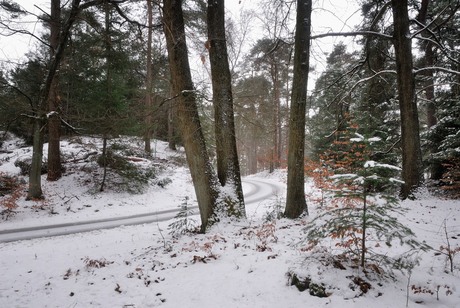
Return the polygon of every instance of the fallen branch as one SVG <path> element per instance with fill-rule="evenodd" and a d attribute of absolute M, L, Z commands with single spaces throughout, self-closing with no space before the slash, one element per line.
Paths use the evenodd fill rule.
<path fill-rule="evenodd" d="M 90 156 L 98 154 L 98 152 L 96 151 L 92 151 L 94 152 L 90 152 L 83 156 L 84 157 L 74 159 L 69 161 L 65 161 L 65 163 L 70 163 L 68 162 L 75 163 L 81 161 L 83 161 L 89 158 Z"/>

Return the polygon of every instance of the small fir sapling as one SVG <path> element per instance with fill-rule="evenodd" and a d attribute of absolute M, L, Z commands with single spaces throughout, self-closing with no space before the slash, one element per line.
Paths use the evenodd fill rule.
<path fill-rule="evenodd" d="M 268 209 L 264 216 L 264 221 L 269 222 L 277 220 L 282 218 L 283 217 L 283 213 L 284 207 L 283 200 L 278 196 L 280 195 L 276 194 L 276 199 L 273 203 L 269 205 Z"/>
<path fill-rule="evenodd" d="M 379 248 L 383 242 L 390 248 L 394 240 L 398 240 L 401 245 L 407 245 L 412 249 L 406 254 L 412 254 L 417 249 L 427 250 L 428 246 L 415 240 L 413 232 L 397 220 L 395 214 L 402 214 L 402 209 L 398 207 L 396 187 L 402 183 L 393 176 L 400 168 L 387 164 L 382 164 L 371 160 L 373 143 L 379 142 L 379 138 L 369 138 L 356 134 L 355 138 L 340 142 L 341 151 L 329 154 L 329 159 L 325 162 L 337 173 L 329 177 L 332 184 L 331 192 L 335 196 L 330 205 L 325 207 L 321 213 L 309 223 L 305 229 L 307 239 L 311 249 L 323 240 L 331 239 L 336 242 L 335 246 L 339 249 L 365 271 L 367 266 L 366 261 L 370 258 L 378 263 L 380 267 L 385 266 L 391 270 L 396 268 L 403 269 L 412 266 L 403 261 L 407 256 L 393 258 Z"/>
<path fill-rule="evenodd" d="M 185 197 L 181 205 L 179 206 L 180 210 L 175 217 L 173 222 L 167 226 L 171 235 L 176 237 L 192 231 L 197 227 L 197 221 L 192 217 L 195 213 L 188 204 L 188 197 Z"/>

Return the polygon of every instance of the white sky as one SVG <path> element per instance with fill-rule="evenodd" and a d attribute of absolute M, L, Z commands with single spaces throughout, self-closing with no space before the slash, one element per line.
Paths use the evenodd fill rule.
<path fill-rule="evenodd" d="M 15 35 L 7 37 L 0 36 L 0 59 L 7 59 L 11 61 L 16 61 L 20 59 L 26 52 L 33 48 L 36 40 L 28 36 L 22 35 Z M 46 11 L 49 11 L 49 1 L 41 1 L 19 0 L 14 1 L 22 6 L 26 10 L 34 14 L 41 14 L 41 12 L 36 6 L 40 7 Z M 40 25 L 37 21 L 36 17 L 30 16 L 23 20 L 17 25 L 28 29 L 35 34 L 39 34 Z"/>

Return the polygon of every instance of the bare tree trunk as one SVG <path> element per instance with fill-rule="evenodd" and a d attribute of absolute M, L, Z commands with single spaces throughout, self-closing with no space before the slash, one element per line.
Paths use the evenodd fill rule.
<path fill-rule="evenodd" d="M 174 92 L 178 97 L 175 102 L 175 107 L 178 122 L 178 126 L 185 148 L 188 165 L 189 166 L 198 202 L 202 224 L 201 231 L 204 232 L 209 224 L 214 213 L 216 207 L 218 195 L 218 182 L 209 159 L 199 117 L 194 88 L 191 76 L 187 49 L 181 0 L 164 0 L 163 11 L 163 25 L 167 43 L 168 55 Z"/>
<path fill-rule="evenodd" d="M 424 75 L 425 79 L 424 84 L 425 96 L 427 101 L 426 106 L 427 124 L 428 128 L 431 128 L 437 124 L 435 97 L 435 91 L 433 71 L 431 70 L 425 70 Z M 426 67 L 435 67 L 435 55 L 433 42 L 429 39 L 431 34 L 428 30 L 421 33 L 427 40 L 422 42 L 422 50 L 424 53 L 424 63 Z M 433 162 L 430 167 L 430 179 L 437 180 L 441 179 L 444 172 L 444 168 L 440 162 Z M 428 8 L 431 2 L 430 0 L 422 0 L 420 10 L 417 19 L 422 25 L 426 26 L 427 22 L 427 18 Z M 435 152 L 437 148 L 429 148 L 431 153 Z"/>
<path fill-rule="evenodd" d="M 42 129 L 46 122 L 46 118 L 44 114 L 44 110 L 50 94 L 54 77 L 62 58 L 63 54 L 70 32 L 70 30 L 80 10 L 80 4 L 81 0 L 72 0 L 69 16 L 62 30 L 59 42 L 53 57 L 52 57 L 42 91 L 37 105 L 34 111 L 34 133 L 33 150 L 31 167 L 31 171 L 29 177 L 29 188 L 27 198 L 28 199 L 42 198 L 41 179 L 41 173 L 43 150 L 43 133 Z"/>
<path fill-rule="evenodd" d="M 112 94 L 112 71 L 110 65 L 111 57 L 112 39 L 110 33 L 110 8 L 108 3 L 104 3 L 105 19 L 105 30 L 104 36 L 105 42 L 105 49 L 106 53 L 105 57 L 106 65 L 105 71 L 106 75 L 106 85 L 105 102 L 105 106 L 108 107 L 110 103 Z M 108 152 L 107 145 L 109 129 L 104 122 L 103 129 L 103 147 L 101 156 L 103 165 L 103 174 L 99 190 L 100 192 L 104 191 L 107 178 L 108 160 Z"/>
<path fill-rule="evenodd" d="M 43 151 L 43 129 L 46 122 L 42 116 L 39 115 L 43 112 L 39 110 L 35 112 L 35 116 L 33 124 L 33 147 L 32 160 L 31 167 L 29 175 L 29 184 L 28 189 L 27 200 L 43 198 L 43 194 L 41 186 L 41 174 Z"/>
<path fill-rule="evenodd" d="M 55 181 L 62 177 L 62 170 L 60 152 L 60 147 L 61 125 L 59 110 L 60 104 L 59 93 L 58 95 L 59 81 L 58 74 L 55 74 L 51 84 L 50 93 L 48 101 L 48 108 L 49 112 L 48 123 L 48 166 L 47 181 Z M 60 15 L 61 16 L 60 0 L 51 0 L 50 40 L 51 54 L 52 57 L 55 53 L 59 43 L 59 38 L 61 27 Z"/>
<path fill-rule="evenodd" d="M 175 152 L 176 148 L 177 138 L 176 133 L 175 124 L 174 126 L 175 120 L 175 111 L 174 107 L 173 102 L 168 102 L 168 145 L 169 149 L 174 150 Z M 173 96 L 172 92 L 170 96 L 172 97 Z"/>
<path fill-rule="evenodd" d="M 146 78 L 145 85 L 146 89 L 145 100 L 145 121 L 144 144 L 144 148 L 146 153 L 151 154 L 152 150 L 151 148 L 152 130 L 153 121 L 152 120 L 152 112 L 153 110 L 152 97 L 152 47 L 153 21 L 152 0 L 147 0 L 148 31 L 147 38 L 147 59 Z"/>
<path fill-rule="evenodd" d="M 240 217 L 245 215 L 244 200 L 241 181 L 239 162 L 237 151 L 235 132 L 232 89 L 226 41 L 224 11 L 224 0 L 208 0 L 207 17 L 209 50 L 211 69 L 213 96 L 213 102 L 215 114 L 215 132 L 216 138 L 217 172 L 219 181 L 222 186 L 230 187 L 237 200 L 226 198 L 227 215 Z"/>
<path fill-rule="evenodd" d="M 310 38 L 312 0 L 297 0 L 297 10 L 295 40 L 294 69 L 294 74 L 292 88 L 289 129 L 288 168 L 287 191 L 285 214 L 286 217 L 291 218 L 299 217 L 304 212 L 308 213 L 305 195 L 304 158 L 305 146 L 305 131 L 308 75 L 309 69 Z"/>
<path fill-rule="evenodd" d="M 422 159 L 420 143 L 419 126 L 419 122 L 415 91 L 415 84 L 413 72 L 413 64 L 410 33 L 409 28 L 409 21 L 407 0 L 391 0 L 394 23 L 394 43 L 395 49 L 398 92 L 401 121 L 402 166 L 402 178 L 404 182 L 401 191 L 401 197 L 405 199 L 411 196 L 415 189 L 419 187 L 423 180 L 422 167 Z"/>
<path fill-rule="evenodd" d="M 258 140 L 256 135 L 254 131 L 252 131 L 251 134 L 250 139 L 251 137 L 250 142 L 251 146 L 248 150 L 249 170 L 249 174 L 254 174 L 258 172 L 258 164 L 257 160 L 258 150 Z M 253 130 L 255 129 L 254 127 Z"/>
<path fill-rule="evenodd" d="M 280 146 L 281 138 L 281 126 L 280 106 L 281 96 L 280 81 L 278 64 L 276 58 L 270 58 L 270 75 L 273 86 L 273 97 L 272 99 L 273 109 L 271 127 L 271 133 L 272 131 L 271 139 L 272 145 L 270 157 L 269 168 L 269 172 L 273 173 L 275 169 L 280 168 L 281 152 L 281 144 Z"/>
<path fill-rule="evenodd" d="M 103 175 L 100 186 L 99 191 L 102 192 L 104 191 L 105 187 L 106 180 L 107 176 L 108 161 L 107 144 L 107 137 L 105 134 L 103 137 L 103 142 L 102 155 L 101 153 L 102 159 L 101 159 L 103 166 Z"/>
<path fill-rule="evenodd" d="M 272 79 L 274 87 L 274 100 L 273 123 L 274 130 L 273 133 L 274 159 L 273 164 L 273 169 L 279 168 L 281 164 L 281 150 L 282 152 L 281 143 L 281 89 L 279 72 L 278 65 L 275 60 L 273 64 L 274 66 Z M 275 170 L 271 170 L 272 172 Z"/>

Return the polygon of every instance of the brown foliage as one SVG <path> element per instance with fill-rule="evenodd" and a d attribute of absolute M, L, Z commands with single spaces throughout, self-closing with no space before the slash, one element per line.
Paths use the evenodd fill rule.
<path fill-rule="evenodd" d="M 445 192 L 452 198 L 459 199 L 460 197 L 460 158 L 455 158 L 457 159 L 452 159 L 449 163 L 443 164 L 447 171 L 443 175 L 441 181 L 441 189 Z"/>
<path fill-rule="evenodd" d="M 24 192 L 24 184 L 21 184 L 18 178 L 16 177 L 9 176 L 3 173 L 0 173 L 0 208 L 4 208 L 0 212 L 3 217 L 7 218 L 13 214 L 16 207 L 17 209 L 17 202 Z"/>

